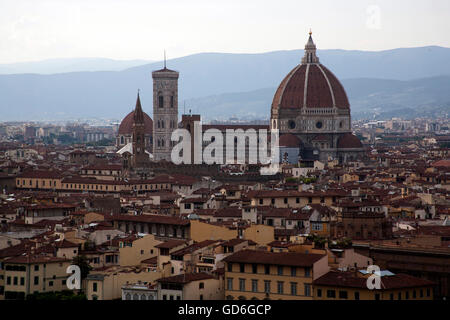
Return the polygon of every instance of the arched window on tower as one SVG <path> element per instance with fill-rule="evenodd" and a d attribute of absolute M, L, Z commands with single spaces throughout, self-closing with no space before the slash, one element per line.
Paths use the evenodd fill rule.
<path fill-rule="evenodd" d="M 159 148 L 161 146 L 161 142 L 158 138 L 157 145 Z"/>
<path fill-rule="evenodd" d="M 157 124 L 157 128 L 160 128 L 160 121 L 158 119 Z"/>
<path fill-rule="evenodd" d="M 161 127 L 164 128 L 165 127 L 164 120 L 161 120 Z"/>
<path fill-rule="evenodd" d="M 165 143 L 163 138 L 161 141 L 161 147 L 164 147 Z"/>
<path fill-rule="evenodd" d="M 170 107 L 173 108 L 174 108 L 174 97 L 173 92 L 170 99 Z"/>

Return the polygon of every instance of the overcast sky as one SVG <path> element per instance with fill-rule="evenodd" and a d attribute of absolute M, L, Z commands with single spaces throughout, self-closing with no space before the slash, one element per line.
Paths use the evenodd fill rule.
<path fill-rule="evenodd" d="M 0 63 L 8 63 L 56 58 L 85 57 L 103 57 L 117 59 L 134 59 L 161 60 L 165 48 L 169 59 L 199 52 L 219 52 L 252 53 L 303 48 L 311 27 L 314 39 L 319 49 L 342 49 L 375 50 L 433 45 L 450 47 L 450 0 L 279 0 L 275 1 L 257 0 L 34 0 L 0 0 Z"/>

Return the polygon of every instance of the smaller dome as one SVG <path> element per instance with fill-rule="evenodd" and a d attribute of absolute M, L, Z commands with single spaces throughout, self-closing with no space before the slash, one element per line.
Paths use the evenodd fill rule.
<path fill-rule="evenodd" d="M 118 132 L 119 135 L 130 135 L 133 133 L 133 129 L 134 115 L 135 111 L 132 111 L 123 119 L 119 127 Z M 149 135 L 152 135 L 153 129 L 153 122 L 149 115 L 144 112 L 145 133 Z"/>
<path fill-rule="evenodd" d="M 279 145 L 280 147 L 295 148 L 299 148 L 301 144 L 301 140 L 299 138 L 292 134 L 283 134 L 279 139 Z"/>
<path fill-rule="evenodd" d="M 354 134 L 350 133 L 345 134 L 339 138 L 337 145 L 338 148 L 345 149 L 354 149 L 363 148 L 363 146 L 361 142 Z"/>

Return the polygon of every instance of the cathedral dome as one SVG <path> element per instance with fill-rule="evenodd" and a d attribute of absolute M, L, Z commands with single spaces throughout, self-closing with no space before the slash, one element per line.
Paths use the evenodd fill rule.
<path fill-rule="evenodd" d="M 274 96 L 272 104 L 272 108 L 292 109 L 309 108 L 328 108 L 349 109 L 350 105 L 345 91 L 342 85 L 335 75 L 323 65 L 319 63 L 319 59 L 316 55 L 316 48 L 310 33 L 309 41 L 305 47 L 305 55 L 301 63 L 292 70 L 283 80 L 279 86 Z"/>
<path fill-rule="evenodd" d="M 135 111 L 132 111 L 123 119 L 119 127 L 118 132 L 119 135 L 132 135 L 133 131 L 133 129 L 134 115 Z M 151 118 L 144 112 L 145 133 L 151 135 L 152 135 L 153 129 L 153 122 Z"/>

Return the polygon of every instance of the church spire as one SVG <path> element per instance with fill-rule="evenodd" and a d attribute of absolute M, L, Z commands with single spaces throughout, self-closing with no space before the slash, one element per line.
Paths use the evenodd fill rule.
<path fill-rule="evenodd" d="M 309 34 L 309 38 L 307 43 L 305 46 L 305 54 L 303 58 L 302 59 L 302 64 L 304 64 L 319 63 L 319 59 L 316 54 L 316 46 L 312 38 L 312 31 L 310 30 Z"/>
<path fill-rule="evenodd" d="M 166 69 L 166 50 L 164 50 L 164 69 Z"/>
<path fill-rule="evenodd" d="M 144 123 L 144 115 L 140 101 L 139 90 L 138 91 L 136 105 L 134 112 L 134 122 L 137 123 Z"/>

